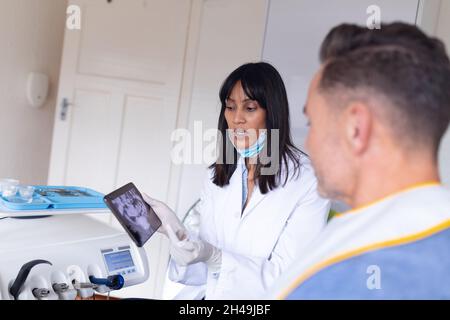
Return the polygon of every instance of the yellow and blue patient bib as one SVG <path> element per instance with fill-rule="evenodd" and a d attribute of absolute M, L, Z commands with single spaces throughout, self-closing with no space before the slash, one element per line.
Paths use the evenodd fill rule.
<path fill-rule="evenodd" d="M 450 299 L 450 191 L 439 184 L 428 184 L 409 189 L 362 208 L 337 215 L 291 269 L 269 293 L 268 298 L 289 299 Z"/>
<path fill-rule="evenodd" d="M 450 299 L 450 221 L 442 226 L 439 226 L 437 232 L 412 242 L 402 243 L 399 239 L 399 244 L 370 250 L 347 258 L 325 267 L 304 281 L 287 295 L 285 299 Z"/>

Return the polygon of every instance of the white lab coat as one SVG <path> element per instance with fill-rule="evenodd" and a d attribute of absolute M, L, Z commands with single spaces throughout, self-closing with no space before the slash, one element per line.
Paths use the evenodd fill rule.
<path fill-rule="evenodd" d="M 169 278 L 173 281 L 195 286 L 206 285 L 206 299 L 259 299 L 280 275 L 286 270 L 294 260 L 301 259 L 304 250 L 326 225 L 330 204 L 328 200 L 321 198 L 316 191 L 317 183 L 313 170 L 307 157 L 302 155 L 300 177 L 290 179 L 287 184 L 262 195 L 256 183 L 249 202 L 242 215 L 242 168 L 243 158 L 239 159 L 237 168 L 230 180 L 230 184 L 222 188 L 215 185 L 211 180 L 212 170 L 208 173 L 201 196 L 201 201 L 198 208 L 200 215 L 200 237 L 223 251 L 220 272 L 208 272 L 206 264 L 202 262 L 185 267 L 181 267 L 171 260 L 169 267 Z"/>

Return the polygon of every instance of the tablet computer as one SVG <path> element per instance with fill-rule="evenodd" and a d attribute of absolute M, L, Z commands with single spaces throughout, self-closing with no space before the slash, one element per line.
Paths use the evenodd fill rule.
<path fill-rule="evenodd" d="M 162 224 L 160 220 L 154 211 L 144 200 L 140 192 L 133 183 L 128 183 L 128 184 L 112 192 L 104 197 L 104 202 L 109 208 L 138 247 L 142 247 Z"/>

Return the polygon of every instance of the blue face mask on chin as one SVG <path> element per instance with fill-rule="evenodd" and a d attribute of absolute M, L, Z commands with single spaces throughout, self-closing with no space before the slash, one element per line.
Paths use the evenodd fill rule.
<path fill-rule="evenodd" d="M 262 131 L 261 130 L 257 141 L 251 146 L 247 148 L 241 149 L 237 148 L 234 144 L 233 138 L 229 137 L 235 147 L 235 148 L 242 158 L 251 158 L 259 154 L 263 148 L 267 137 L 267 134 L 265 130 Z"/>

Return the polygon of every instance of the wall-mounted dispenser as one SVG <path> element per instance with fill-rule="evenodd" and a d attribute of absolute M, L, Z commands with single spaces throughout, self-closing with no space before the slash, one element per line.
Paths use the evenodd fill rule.
<path fill-rule="evenodd" d="M 46 74 L 33 72 L 29 74 L 27 84 L 27 98 L 29 103 L 31 107 L 36 108 L 43 106 L 47 98 L 49 86 L 49 79 Z"/>

